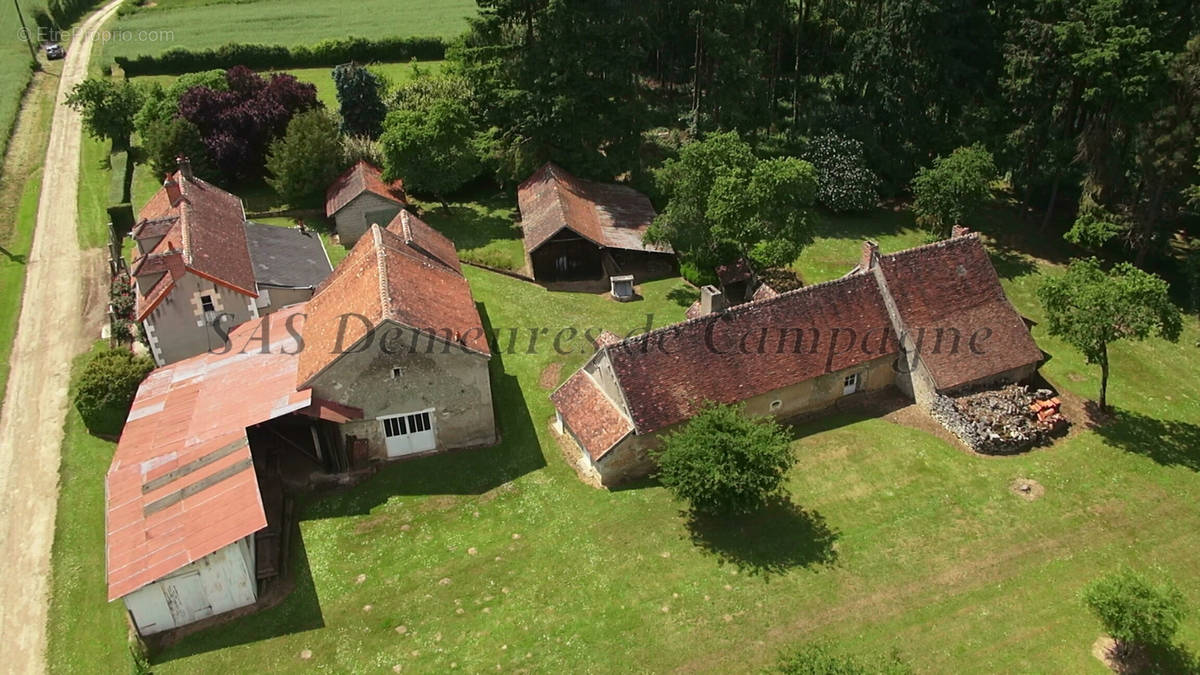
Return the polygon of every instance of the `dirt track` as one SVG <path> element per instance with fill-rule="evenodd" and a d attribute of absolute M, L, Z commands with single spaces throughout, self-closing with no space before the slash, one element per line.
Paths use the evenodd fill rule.
<path fill-rule="evenodd" d="M 0 571 L 0 644 L 4 648 L 0 668 L 11 673 L 44 673 L 50 552 L 53 539 L 59 462 L 71 361 L 90 341 L 85 334 L 84 267 L 97 265 L 96 255 L 81 256 L 76 231 L 77 184 L 81 134 L 80 115 L 62 105 L 67 92 L 86 76 L 91 45 L 88 35 L 116 12 L 121 0 L 114 0 L 84 22 L 63 66 L 47 154 L 33 242 L 27 265 L 25 290 L 12 355 L 12 367 L 0 419 Z"/>

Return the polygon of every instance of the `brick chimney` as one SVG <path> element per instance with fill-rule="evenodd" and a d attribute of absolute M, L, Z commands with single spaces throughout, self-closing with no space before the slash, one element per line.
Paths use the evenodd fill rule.
<path fill-rule="evenodd" d="M 181 190 L 179 185 L 169 173 L 164 179 L 163 186 L 167 190 L 168 199 L 171 205 L 174 206 L 181 200 Z"/>
<path fill-rule="evenodd" d="M 724 311 L 727 307 L 727 301 L 721 290 L 712 285 L 706 285 L 701 287 L 700 306 L 701 314 L 705 315 Z"/>
<path fill-rule="evenodd" d="M 955 225 L 952 227 L 951 238 L 965 236 L 971 233 L 971 230 L 965 226 L 959 225 Z"/>
<path fill-rule="evenodd" d="M 871 240 L 864 240 L 862 244 L 862 249 L 859 267 L 859 271 L 868 271 L 874 267 L 877 263 L 879 255 L 879 247 L 877 243 Z"/>
<path fill-rule="evenodd" d="M 179 172 L 184 179 L 190 181 L 194 178 L 189 158 L 185 156 L 181 155 L 176 157 L 176 161 L 178 166 Z"/>

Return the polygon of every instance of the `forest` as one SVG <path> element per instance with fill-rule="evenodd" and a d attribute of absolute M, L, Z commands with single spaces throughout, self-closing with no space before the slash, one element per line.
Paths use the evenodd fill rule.
<path fill-rule="evenodd" d="M 961 147 L 982 144 L 1031 220 L 1090 250 L 1105 249 L 1143 265 L 1170 254 L 1171 235 L 1195 223 L 1200 191 L 1196 188 L 1200 107 L 1200 46 L 1195 5 L 1187 0 L 1119 0 L 980 2 L 973 0 L 884 0 L 875 2 L 814 0 L 480 0 L 482 15 L 449 54 L 452 72 L 466 80 L 473 119 L 481 129 L 492 129 L 492 159 L 501 180 L 517 180 L 548 158 L 599 178 L 627 175 L 649 190 L 648 171 L 688 140 L 721 131 L 737 131 L 762 157 L 823 155 L 886 199 L 907 196 L 917 170 Z M 823 195 L 825 206 L 839 208 L 836 196 Z"/>

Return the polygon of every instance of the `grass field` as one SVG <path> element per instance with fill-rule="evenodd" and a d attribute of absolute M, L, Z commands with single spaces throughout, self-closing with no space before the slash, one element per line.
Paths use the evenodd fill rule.
<path fill-rule="evenodd" d="M 9 137 L 20 103 L 21 95 L 30 80 L 32 71 L 30 67 L 31 59 L 28 46 L 20 34 L 21 26 L 14 3 L 0 3 L 0 34 L 3 38 L 0 42 L 0 158 L 4 155 Z M 32 27 L 32 14 L 34 10 L 44 8 L 45 2 L 22 2 L 22 8 L 26 24 Z M 35 34 L 33 41 L 36 47 L 38 41 Z"/>
<path fill-rule="evenodd" d="M 1010 458 L 977 458 L 922 431 L 881 419 L 835 414 L 799 428 L 790 486 L 796 506 L 734 530 L 690 528 L 667 492 L 653 485 L 607 493 L 584 486 L 567 466 L 547 425 L 553 413 L 541 380 L 546 367 L 560 362 L 564 378 L 586 355 L 502 350 L 493 359 L 493 388 L 503 441 L 498 447 L 395 464 L 359 488 L 303 504 L 296 552 L 297 590 L 277 608 L 190 637 L 159 654 L 154 672 L 289 671 L 379 672 L 400 663 L 406 672 L 508 670 L 593 672 L 685 670 L 745 671 L 770 663 L 779 649 L 800 640 L 828 637 L 868 652 L 896 649 L 920 672 L 1105 672 L 1089 651 L 1101 629 L 1077 599 L 1082 584 L 1124 562 L 1175 578 L 1193 606 L 1200 606 L 1200 571 L 1193 563 L 1200 537 L 1200 401 L 1194 320 L 1178 345 L 1155 340 L 1113 349 L 1115 421 L 1095 431 L 1083 431 L 1053 447 Z M 557 293 L 470 267 L 466 271 L 488 324 L 503 336 L 507 327 L 604 327 L 626 330 L 681 318 L 677 279 L 645 284 L 645 301 L 624 306 L 599 296 Z M 103 605 L 102 531 L 95 528 L 90 541 L 56 547 L 54 569 L 82 573 L 70 604 L 57 604 L 51 625 L 89 622 L 52 638 L 57 672 L 118 666 L 125 657 L 123 633 L 106 618 L 120 613 Z M 830 220 L 798 266 L 807 280 L 821 280 L 856 263 L 862 236 L 872 236 L 888 250 L 925 240 L 900 213 Z M 1043 318 L 1032 293 L 1041 274 L 1058 274 L 1058 264 L 1000 248 L 995 253 L 1003 281 L 1018 309 L 1036 320 Z M 1052 357 L 1042 370 L 1058 386 L 1078 396 L 1095 396 L 1096 370 L 1038 326 L 1034 335 Z M 62 514 L 95 507 L 82 497 L 98 487 L 64 483 Z M 1034 478 L 1047 488 L 1044 498 L 1026 503 L 1007 488 L 1016 477 Z M 1200 617 L 1192 615 L 1179 635 L 1183 644 L 1200 651 Z"/>
<path fill-rule="evenodd" d="M 198 49 L 213 48 L 230 43 L 274 44 L 287 46 L 310 45 L 327 38 L 432 36 L 453 37 L 467 29 L 467 19 L 478 11 L 474 0 L 366 0 L 349 5 L 321 0 L 159 0 L 156 4 L 119 18 L 113 30 L 132 35 L 134 39 L 112 43 L 106 48 L 105 57 L 157 54 L 172 48 Z"/>

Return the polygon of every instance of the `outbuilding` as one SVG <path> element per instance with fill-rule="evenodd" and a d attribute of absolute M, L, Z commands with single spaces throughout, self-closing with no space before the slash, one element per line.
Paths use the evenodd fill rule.
<path fill-rule="evenodd" d="M 350 249 L 373 224 L 386 227 L 407 204 L 402 180 L 385 181 L 379 168 L 363 160 L 346 170 L 326 189 L 325 216 L 333 221 L 340 241 L 346 248 Z"/>

